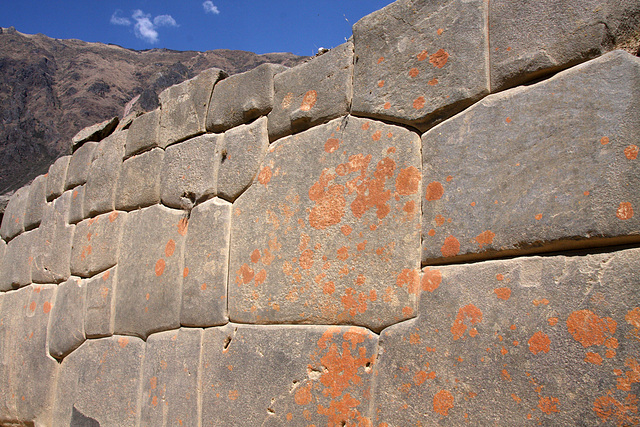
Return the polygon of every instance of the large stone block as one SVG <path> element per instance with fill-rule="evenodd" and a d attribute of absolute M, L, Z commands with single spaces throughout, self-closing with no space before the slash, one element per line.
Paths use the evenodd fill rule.
<path fill-rule="evenodd" d="M 125 156 L 128 157 L 139 152 L 158 146 L 158 131 L 160 120 L 160 108 L 146 113 L 134 119 L 130 127 L 126 137 Z"/>
<path fill-rule="evenodd" d="M 365 119 L 345 117 L 282 140 L 271 147 L 252 186 L 235 201 L 233 210 L 229 294 L 230 320 L 242 323 L 285 323 L 358 324 L 377 330 L 414 315 L 419 267 L 420 141 L 417 135 L 403 128 Z"/>
<path fill-rule="evenodd" d="M 172 331 L 167 331 L 151 335 L 147 340 L 143 370 L 140 425 L 149 426 L 174 425 L 195 426 L 200 425 L 199 396 L 201 342 L 203 331 L 199 329 L 180 329 Z"/>
<path fill-rule="evenodd" d="M 232 202 L 250 185 L 258 172 L 260 164 L 264 157 L 269 145 L 267 126 L 267 118 L 263 117 L 248 125 L 241 125 L 226 132 L 220 148 L 221 156 L 217 184 L 217 191 L 218 195 Z"/>
<path fill-rule="evenodd" d="M 123 162 L 121 172 L 118 181 L 115 204 L 116 209 L 121 210 L 131 210 L 155 204 L 160 202 L 160 175 L 163 163 L 165 153 L 161 148 L 156 148 L 152 150 L 135 156 L 128 159 Z"/>
<path fill-rule="evenodd" d="M 53 426 L 137 426 L 136 420 L 139 409 L 139 383 L 145 345 L 143 341 L 134 337 L 115 336 L 111 337 L 87 341 L 61 362 L 55 398 Z"/>
<path fill-rule="evenodd" d="M 79 278 L 73 277 L 68 280 L 57 287 L 56 299 L 51 316 L 51 320 L 48 335 L 49 354 L 56 359 L 62 359 L 78 347 L 85 341 L 84 322 L 84 316 L 86 293 L 86 284 Z"/>
<path fill-rule="evenodd" d="M 218 81 L 224 79 L 227 75 L 223 70 L 212 68 L 202 72 L 196 77 L 166 89 L 158 95 L 161 106 L 160 119 L 158 133 L 158 145 L 163 148 L 171 144 L 205 132 L 205 125 L 208 108 L 214 86 Z"/>
<path fill-rule="evenodd" d="M 449 0 L 438 2 L 419 0 L 399 0 L 386 7 L 363 18 L 354 25 L 353 32 L 356 59 L 354 69 L 354 88 L 352 113 L 404 123 L 423 130 L 463 109 L 489 92 L 487 21 L 487 2 L 483 0 Z"/>
<path fill-rule="evenodd" d="M 276 64 L 262 64 L 250 71 L 232 76 L 219 82 L 214 88 L 207 114 L 206 129 L 213 132 L 222 132 L 267 114 L 272 110 L 274 102 L 274 85 L 273 81 L 274 75 L 287 69 L 287 67 Z"/>
<path fill-rule="evenodd" d="M 579 2 L 568 0 L 544 0 L 535 2 L 504 0 L 492 0 L 489 4 L 489 27 L 491 74 L 491 90 L 496 91 L 517 85 L 563 69 L 600 55 L 619 46 L 624 46 L 631 39 L 635 38 L 635 47 L 638 48 L 638 33 L 640 29 L 640 4 L 634 0 L 583 0 Z"/>
<path fill-rule="evenodd" d="M 85 218 L 84 213 L 85 185 L 81 185 L 67 191 L 71 194 L 68 216 L 68 222 L 71 224 L 75 224 L 81 221 Z"/>
<path fill-rule="evenodd" d="M 542 83 L 490 96 L 461 114 L 423 134 L 423 262 L 430 263 L 565 249 L 640 241 L 640 217 L 633 212 L 640 204 L 640 165 L 637 157 L 640 117 L 637 113 L 640 107 L 640 60 L 619 50 L 561 73 Z"/>
<path fill-rule="evenodd" d="M 114 332 L 114 305 L 115 301 L 114 294 L 117 282 L 117 267 L 115 267 L 84 281 L 86 288 L 86 306 L 84 318 L 84 330 L 87 338 L 93 338 L 111 336 Z"/>
<path fill-rule="evenodd" d="M 78 132 L 72 139 L 72 149 L 75 151 L 87 141 L 100 141 L 109 136 L 116 128 L 119 122 L 118 117 L 112 118 L 85 128 Z"/>
<path fill-rule="evenodd" d="M 95 150 L 97 146 L 97 142 L 87 142 L 72 154 L 68 167 L 66 178 L 65 189 L 69 189 L 85 183 L 90 169 L 91 163 L 93 162 L 95 154 Z"/>
<path fill-rule="evenodd" d="M 380 337 L 380 355 L 378 367 L 376 401 L 379 425 L 399 426 L 419 424 L 428 425 L 526 425 L 533 422 L 543 425 L 599 425 L 604 421 L 609 425 L 631 425 L 637 423 L 637 391 L 640 350 L 640 296 L 638 292 L 640 251 L 634 249 L 612 253 L 567 257 L 535 257 L 424 269 L 422 281 L 422 295 L 417 319 L 389 327 Z"/>
<path fill-rule="evenodd" d="M 0 236 L 6 241 L 8 241 L 24 231 L 24 222 L 25 212 L 28 200 L 29 192 L 29 186 L 19 188 L 11 197 L 4 212 L 0 226 Z"/>
<path fill-rule="evenodd" d="M 324 54 L 310 61 L 280 73 L 274 77 L 274 84 L 275 90 L 273 110 L 268 115 L 268 123 L 269 135 L 271 141 L 306 129 L 344 115 L 348 114 L 352 98 L 353 44 L 349 42 L 339 46 Z"/>
<path fill-rule="evenodd" d="M 150 333 L 179 328 L 183 273 L 183 250 L 188 221 L 186 213 L 157 205 L 130 213 L 127 217 L 121 242 L 118 266 L 118 283 L 116 291 L 115 320 L 115 334 L 136 335 L 145 339 Z"/>
<path fill-rule="evenodd" d="M 215 196 L 216 190 L 217 174 L 220 160 L 216 148 L 222 139 L 220 135 L 203 135 L 167 148 L 165 153 L 161 176 L 161 194 L 162 202 L 168 206 L 180 209 L 190 209 L 197 203 Z"/>
<path fill-rule="evenodd" d="M 0 291 L 5 291 L 25 286 L 31 283 L 31 266 L 33 261 L 32 252 L 35 243 L 37 242 L 39 230 L 33 230 L 21 234 L 7 244 L 0 273 Z"/>
<path fill-rule="evenodd" d="M 68 167 L 72 156 L 62 156 L 55 161 L 49 168 L 47 175 L 46 194 L 47 201 L 51 201 L 61 195 L 65 190 L 65 186 Z"/>
<path fill-rule="evenodd" d="M 96 157 L 91 166 L 85 187 L 84 204 L 84 217 L 87 218 L 95 215 L 113 211 L 115 208 L 115 199 L 118 179 L 121 171 L 121 166 L 124 155 L 124 147 L 128 133 L 128 131 L 121 131 L 113 134 L 99 143 L 96 149 Z"/>
<path fill-rule="evenodd" d="M 44 175 L 37 176 L 29 186 L 29 192 L 26 201 L 24 219 L 24 229 L 29 230 L 39 226 L 42 220 L 43 212 L 46 202 L 46 189 L 47 177 Z"/>
<path fill-rule="evenodd" d="M 371 401 L 373 373 L 377 354 L 377 336 L 369 331 L 355 327 L 299 326 L 258 326 L 228 325 L 222 328 L 205 329 L 203 340 L 202 381 L 202 426 L 231 425 L 316 425 L 339 426 L 372 425 Z"/>
<path fill-rule="evenodd" d="M 82 221 L 76 225 L 71 254 L 71 274 L 82 277 L 89 277 L 106 270 L 117 264 L 120 243 L 124 224 L 127 216 L 126 212 L 113 211 L 113 212 Z"/>
<path fill-rule="evenodd" d="M 227 308 L 227 285 L 231 215 L 232 205 L 224 200 L 215 198 L 197 206 L 191 211 L 189 222 L 189 232 L 186 239 L 184 266 L 184 278 L 182 294 L 181 324 L 186 326 L 205 327 L 224 324 L 228 322 Z"/>

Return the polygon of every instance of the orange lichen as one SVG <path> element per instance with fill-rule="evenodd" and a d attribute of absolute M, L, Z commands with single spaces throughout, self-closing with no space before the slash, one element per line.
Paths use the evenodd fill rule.
<path fill-rule="evenodd" d="M 427 185 L 426 190 L 426 197 L 425 195 L 426 200 L 431 201 L 439 200 L 444 194 L 444 189 L 441 183 L 437 181 L 433 181 Z"/>
<path fill-rule="evenodd" d="M 407 289 L 409 293 L 416 294 L 418 291 L 420 282 L 419 271 L 410 269 L 403 269 L 399 275 L 397 276 L 396 283 L 399 287 L 403 287 L 403 285 L 407 285 Z"/>
<path fill-rule="evenodd" d="M 266 167 L 263 167 L 258 175 L 258 180 L 260 184 L 266 185 L 269 183 L 272 177 L 272 172 L 270 167 L 268 166 L 264 166 Z"/>
<path fill-rule="evenodd" d="M 555 412 L 559 412 L 557 406 L 559 403 L 559 399 L 554 397 L 548 396 L 543 396 L 539 398 L 538 408 L 545 414 L 550 414 Z"/>
<path fill-rule="evenodd" d="M 417 54 L 416 58 L 417 56 L 418 61 L 424 61 L 428 56 L 428 52 L 425 50 L 424 50 L 418 54 Z"/>
<path fill-rule="evenodd" d="M 188 228 L 188 219 L 187 217 L 183 217 L 177 224 L 178 232 L 180 235 L 184 236 L 187 234 Z"/>
<path fill-rule="evenodd" d="M 601 146 L 602 145 L 607 145 L 610 141 L 608 137 L 605 136 L 600 139 Z"/>
<path fill-rule="evenodd" d="M 566 322 L 568 330 L 575 340 L 581 343 L 585 348 L 594 345 L 603 345 L 608 337 L 615 333 L 618 324 L 611 318 L 601 318 L 589 310 L 580 310 L 571 313 Z"/>
<path fill-rule="evenodd" d="M 499 299 L 505 300 L 505 301 L 509 299 L 511 295 L 511 289 L 507 287 L 501 287 L 503 288 L 498 288 L 494 289 L 494 292 Z"/>
<path fill-rule="evenodd" d="M 448 236 L 445 240 L 443 245 L 441 248 L 441 252 L 444 257 L 448 257 L 455 256 L 459 253 L 460 249 L 460 244 L 458 240 L 453 236 Z"/>
<path fill-rule="evenodd" d="M 447 390 L 441 390 L 435 394 L 433 400 L 433 411 L 443 416 L 448 416 L 448 411 L 454 407 L 454 398 L 452 394 Z"/>
<path fill-rule="evenodd" d="M 309 382 L 304 386 L 300 387 L 296 392 L 294 398 L 296 404 L 301 405 L 306 405 L 311 403 L 313 397 L 311 392 L 313 383 Z"/>
<path fill-rule="evenodd" d="M 639 151 L 639 149 L 637 145 L 629 145 L 629 146 L 625 148 L 624 153 L 627 159 L 632 160 L 633 160 L 637 159 Z"/>
<path fill-rule="evenodd" d="M 449 57 L 449 54 L 445 51 L 443 49 L 439 49 L 438 51 L 430 56 L 429 61 L 432 65 L 438 68 L 442 68 L 447 62 Z"/>
<path fill-rule="evenodd" d="M 468 320 L 471 324 L 476 324 L 481 322 L 483 316 L 482 311 L 472 304 L 469 304 L 459 309 L 457 316 L 451 328 L 451 332 L 455 341 L 463 337 L 464 334 L 468 327 L 464 324 L 464 320 Z"/>
<path fill-rule="evenodd" d="M 314 90 L 310 90 L 304 95 L 303 100 L 301 104 L 300 110 L 303 111 L 307 111 L 311 110 L 316 103 L 317 99 L 317 92 Z"/>
<path fill-rule="evenodd" d="M 247 284 L 251 282 L 252 279 L 253 281 L 254 275 L 254 270 L 246 263 L 244 263 L 240 268 L 237 273 L 236 283 L 239 285 L 242 284 Z"/>
<path fill-rule="evenodd" d="M 616 216 L 621 220 L 626 220 L 632 218 L 634 214 L 633 208 L 630 202 L 621 202 L 616 212 Z"/>
<path fill-rule="evenodd" d="M 418 69 L 414 67 L 409 70 L 409 76 L 413 78 L 419 75 L 419 71 Z"/>
<path fill-rule="evenodd" d="M 313 261 L 314 251 L 307 249 L 300 255 L 299 263 L 300 263 L 301 268 L 305 269 L 309 269 L 313 266 Z"/>
<path fill-rule="evenodd" d="M 171 257 L 173 254 L 175 250 L 176 245 L 174 240 L 170 238 L 165 247 L 165 254 L 167 257 Z"/>
<path fill-rule="evenodd" d="M 324 146 L 324 150 L 328 153 L 332 153 L 336 151 L 339 147 L 340 146 L 340 142 L 338 139 L 334 138 L 329 138 L 326 142 Z"/>
<path fill-rule="evenodd" d="M 155 272 L 156 276 L 161 276 L 163 273 L 166 265 L 164 259 L 158 259 L 158 260 L 155 265 Z"/>
<path fill-rule="evenodd" d="M 335 178 L 335 176 L 327 173 L 327 170 L 323 170 L 321 176 L 316 183 L 313 184 L 309 191 L 309 198 L 316 203 L 309 215 L 309 222 L 311 226 L 317 229 L 323 229 L 339 223 L 344 215 L 346 202 L 344 196 L 344 186 L 336 184 L 329 186 L 329 182 Z"/>
<path fill-rule="evenodd" d="M 482 249 L 483 245 L 489 245 L 493 243 L 493 240 L 495 236 L 495 233 L 494 233 L 489 230 L 488 230 L 481 233 L 475 238 L 477 243 L 479 244 L 480 249 Z"/>
<path fill-rule="evenodd" d="M 584 361 L 590 363 L 597 365 L 601 365 L 603 361 L 603 358 L 597 353 L 591 352 L 587 352 L 585 356 Z"/>
<path fill-rule="evenodd" d="M 423 270 L 423 274 L 421 282 L 421 287 L 423 291 L 434 292 L 440 285 L 442 281 L 442 275 L 439 269 L 432 269 L 427 267 Z"/>
<path fill-rule="evenodd" d="M 638 398 L 634 395 L 631 394 L 626 397 L 624 404 L 620 402 L 610 395 L 602 396 L 596 399 L 594 403 L 593 409 L 597 416 L 603 421 L 608 421 L 611 417 L 619 427 L 633 425 L 637 425 L 640 421 L 640 419 L 637 414 L 638 412 Z"/>
<path fill-rule="evenodd" d="M 423 108 L 425 104 L 425 98 L 422 96 L 420 96 L 413 101 L 413 108 L 418 110 Z"/>
<path fill-rule="evenodd" d="M 547 334 L 540 331 L 538 331 L 528 340 L 529 350 L 535 355 L 541 352 L 548 353 L 550 349 L 550 340 Z"/>
<path fill-rule="evenodd" d="M 421 177 L 419 170 L 413 166 L 403 169 L 401 169 L 396 179 L 396 189 L 399 194 L 404 196 L 414 194 L 418 191 Z"/>

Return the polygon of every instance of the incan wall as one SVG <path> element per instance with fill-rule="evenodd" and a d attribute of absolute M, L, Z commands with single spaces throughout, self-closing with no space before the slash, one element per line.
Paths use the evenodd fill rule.
<path fill-rule="evenodd" d="M 450 0 L 441 2 L 400 0 L 354 24 L 354 39 L 296 68 L 266 65 L 233 77 L 213 68 L 160 94 L 161 108 L 143 115 L 99 141 L 79 141 L 75 154 L 58 159 L 45 174 L 15 193 L 6 210 L 0 230 L 0 425 L 105 426 L 233 426 L 586 425 L 634 425 L 640 423 L 637 398 L 640 386 L 640 218 L 634 211 L 640 204 L 640 59 L 615 47 L 630 47 L 639 33 L 640 5 L 633 1 L 557 1 Z"/>

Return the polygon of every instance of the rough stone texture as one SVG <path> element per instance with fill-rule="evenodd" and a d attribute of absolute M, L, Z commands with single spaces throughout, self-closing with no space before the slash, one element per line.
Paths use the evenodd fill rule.
<path fill-rule="evenodd" d="M 114 294 L 117 282 L 117 266 L 84 281 L 86 288 L 86 306 L 84 318 L 84 330 L 87 338 L 93 338 L 111 336 L 114 332 Z"/>
<path fill-rule="evenodd" d="M 165 89 L 159 96 L 161 107 L 160 121 L 158 132 L 158 145 L 163 148 L 171 144 L 205 132 L 205 123 L 209 104 L 214 85 L 220 80 L 228 76 L 225 72 L 215 67 L 202 72 L 196 77 Z"/>
<path fill-rule="evenodd" d="M 451 256 L 460 259 L 537 252 L 640 240 L 640 219 L 633 211 L 639 207 L 640 166 L 637 156 L 640 121 L 639 114 L 640 60 L 620 50 L 561 73 L 539 84 L 490 96 L 461 114 L 427 132 L 423 138 L 423 263 L 450 261 Z"/>
<path fill-rule="evenodd" d="M 6 241 L 8 241 L 24 231 L 24 222 L 25 212 L 28 200 L 29 192 L 29 186 L 26 186 L 19 189 L 11 196 L 4 213 L 0 227 L 0 236 Z"/>
<path fill-rule="evenodd" d="M 246 123 L 261 116 L 266 115 L 272 110 L 274 102 L 274 75 L 287 69 L 287 67 L 276 64 L 263 64 L 251 70 L 240 74 L 234 75 L 221 81 L 215 85 L 208 110 L 206 124 L 207 131 L 222 132 L 239 125 Z"/>
<path fill-rule="evenodd" d="M 141 151 L 158 146 L 158 130 L 161 112 L 159 108 L 135 118 L 129 129 L 131 131 L 127 133 L 125 149 L 125 155 L 128 157 Z"/>
<path fill-rule="evenodd" d="M 376 397 L 377 425 L 401 426 L 421 423 L 425 425 L 526 425 L 533 422 L 543 425 L 599 425 L 604 421 L 609 425 L 631 425 L 639 422 L 635 394 L 637 389 L 640 351 L 640 298 L 638 292 L 640 251 L 635 249 L 605 254 L 568 257 L 536 257 L 425 269 L 422 282 L 427 291 L 422 294 L 418 318 L 389 328 L 381 334 Z"/>
<path fill-rule="evenodd" d="M 269 120 L 268 125 L 270 141 L 304 130 L 348 113 L 352 99 L 353 44 L 349 42 L 339 46 L 324 54 L 310 61 L 280 73 L 274 77 L 274 84 L 275 90 L 273 110 L 268 115 Z"/>
<path fill-rule="evenodd" d="M 363 18 L 354 25 L 353 30 L 356 60 L 354 70 L 354 89 L 352 113 L 404 123 L 424 130 L 433 124 L 461 110 L 489 92 L 487 24 L 486 19 L 488 1 L 480 0 L 449 0 L 438 2 L 418 0 L 399 0 L 386 7 Z"/>
<path fill-rule="evenodd" d="M 135 426 L 138 409 L 140 373 L 144 352 L 144 341 L 134 337 L 115 336 L 106 338 L 85 341 L 79 348 L 62 361 L 56 391 L 53 425 L 60 426 Z"/>
<path fill-rule="evenodd" d="M 7 243 L 6 250 L 3 260 L 2 268 L 0 271 L 0 291 L 4 291 L 25 286 L 31 283 L 31 277 L 32 251 L 38 235 L 38 230 L 33 230 L 21 234 L 14 239 Z"/>
<path fill-rule="evenodd" d="M 49 328 L 48 337 L 49 352 L 51 356 L 57 359 L 62 359 L 78 347 L 85 341 L 84 324 L 84 309 L 86 290 L 86 286 L 80 278 L 73 277 L 68 280 L 57 287 L 56 299 L 51 316 L 51 320 Z"/>
<path fill-rule="evenodd" d="M 203 135 L 167 148 L 165 153 L 161 176 L 161 197 L 164 204 L 171 207 L 182 209 L 190 209 L 197 203 L 215 196 L 216 190 L 217 174 L 220 160 L 215 146 L 220 143 L 222 137 L 218 135 Z"/>
<path fill-rule="evenodd" d="M 122 170 L 119 177 L 117 186 L 115 206 L 117 210 L 130 210 L 152 205 L 160 202 L 160 174 L 162 167 L 165 153 L 161 148 L 156 148 L 150 151 L 140 154 L 124 161 L 122 165 Z"/>
<path fill-rule="evenodd" d="M 242 323 L 343 323 L 365 325 L 375 330 L 414 315 L 418 278 L 420 179 L 420 142 L 418 136 L 402 128 L 365 119 L 345 117 L 283 140 L 271 147 L 255 183 L 235 201 L 233 209 L 229 294 L 230 320 Z"/>
<path fill-rule="evenodd" d="M 117 262 L 123 227 L 127 216 L 126 212 L 113 211 L 113 212 L 82 221 L 76 225 L 71 253 L 71 274 L 82 277 L 89 277 L 113 267 Z"/>
<path fill-rule="evenodd" d="M 46 189 L 47 177 L 44 175 L 37 176 L 29 186 L 29 191 L 25 205 L 24 224 L 25 230 L 30 230 L 40 225 L 42 218 L 44 208 L 46 204 Z"/>
<path fill-rule="evenodd" d="M 47 201 L 51 201 L 61 195 L 65 190 L 65 186 L 68 167 L 72 156 L 62 156 L 55 161 L 49 168 L 47 176 L 46 195 Z"/>
<path fill-rule="evenodd" d="M 218 195 L 232 202 L 250 185 L 258 172 L 259 166 L 265 155 L 269 145 L 267 126 L 267 118 L 263 117 L 248 125 L 241 125 L 226 132 L 220 148 L 221 156 L 217 184 Z"/>
<path fill-rule="evenodd" d="M 124 148 L 128 133 L 128 131 L 121 131 L 113 134 L 99 143 L 96 149 L 96 156 L 91 166 L 85 187 L 84 204 L 84 217 L 87 218 L 95 215 L 112 211 L 115 209 L 115 204 L 116 188 L 121 169 L 121 165 L 124 154 Z"/>
<path fill-rule="evenodd" d="M 68 223 L 75 224 L 81 221 L 85 218 L 84 213 L 85 185 L 81 185 L 76 187 L 69 191 L 71 195 L 68 216 Z"/>
<path fill-rule="evenodd" d="M 262 326 L 228 325 L 222 328 L 205 329 L 203 341 L 202 382 L 202 426 L 229 425 L 315 425 L 340 426 L 371 425 L 370 400 L 374 366 L 377 348 L 377 335 L 358 327 L 294 326 Z"/>
<path fill-rule="evenodd" d="M 180 312 L 183 275 L 183 253 L 185 236 L 187 232 L 188 222 L 187 215 L 183 212 L 157 205 L 130 213 L 125 224 L 118 262 L 118 285 L 116 291 L 115 334 L 136 335 L 145 339 L 150 333 L 178 328 L 180 324 Z"/>
<path fill-rule="evenodd" d="M 534 2 L 503 0 L 492 0 L 489 4 L 489 28 L 491 68 L 491 90 L 496 91 L 526 82 L 571 66 L 623 45 L 631 38 L 636 38 L 636 50 L 640 28 L 640 4 L 633 0 L 582 0 L 578 2 L 567 0 L 546 0 Z"/>
<path fill-rule="evenodd" d="M 179 329 L 175 331 L 168 331 L 151 335 L 147 340 L 142 379 L 141 414 L 140 425 L 151 426 L 174 425 L 195 426 L 199 425 L 200 414 L 199 401 L 199 371 L 202 333 L 202 329 Z"/>
<path fill-rule="evenodd" d="M 78 132 L 72 139 L 72 148 L 74 152 L 87 141 L 94 141 L 98 142 L 107 137 L 115 130 L 119 122 L 118 116 L 104 121 L 85 128 Z"/>
<path fill-rule="evenodd" d="M 186 240 L 184 260 L 184 278 L 182 295 L 181 324 L 186 326 L 201 327 L 220 325 L 228 323 L 227 306 L 227 286 L 229 251 L 230 229 L 232 205 L 224 200 L 215 198 L 197 206 L 191 212 L 189 223 L 189 230 Z"/>
<path fill-rule="evenodd" d="M 71 189 L 86 182 L 89 172 L 91 164 L 95 156 L 95 150 L 97 146 L 97 142 L 87 142 L 74 152 L 70 160 L 67 171 L 65 189 Z"/>

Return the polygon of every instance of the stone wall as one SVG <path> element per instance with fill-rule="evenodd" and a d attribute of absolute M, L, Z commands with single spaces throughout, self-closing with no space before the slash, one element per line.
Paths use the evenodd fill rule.
<path fill-rule="evenodd" d="M 75 154 L 58 159 L 45 174 L 15 193 L 8 206 L 0 230 L 0 425 L 105 426 L 232 426 L 587 425 L 634 425 L 640 423 L 640 245 L 640 159 L 640 59 L 615 47 L 636 48 L 640 7 L 635 1 L 547 1 L 529 2 L 466 0 L 428 1 L 400 0 L 354 24 L 352 40 L 293 69 L 268 64 L 232 77 L 215 68 L 161 93 L 159 107 L 97 141 L 78 141 Z"/>

